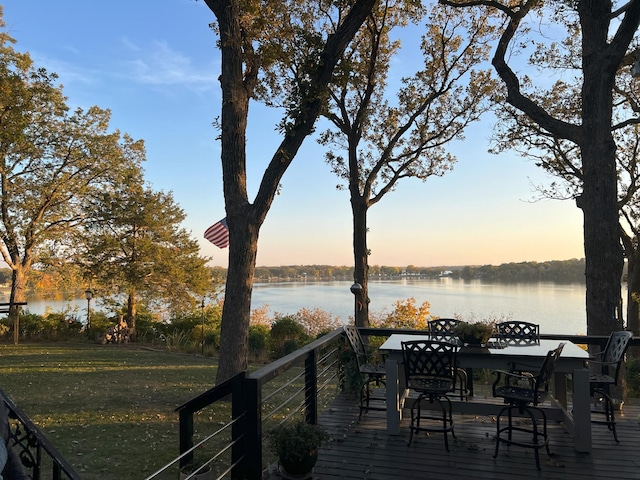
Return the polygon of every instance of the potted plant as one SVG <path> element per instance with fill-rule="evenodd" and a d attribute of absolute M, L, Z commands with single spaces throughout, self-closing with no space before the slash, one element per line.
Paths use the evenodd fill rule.
<path fill-rule="evenodd" d="M 460 322 L 454 329 L 455 334 L 464 345 L 471 346 L 485 346 L 495 331 L 493 324 L 484 322 L 476 322 L 472 323 L 466 322 Z"/>
<path fill-rule="evenodd" d="M 279 458 L 280 465 L 288 475 L 304 477 L 312 472 L 314 466 L 317 460 L 318 448 L 322 443 L 328 439 L 328 434 L 322 427 L 300 421 L 295 421 L 294 423 L 282 424 L 270 431 L 268 435 L 270 448 Z"/>
<path fill-rule="evenodd" d="M 180 480 L 184 480 L 188 478 L 191 480 L 213 480 L 213 473 L 209 464 L 205 464 L 207 460 L 204 459 L 198 456 L 199 457 L 194 457 L 186 464 L 180 468 Z"/>

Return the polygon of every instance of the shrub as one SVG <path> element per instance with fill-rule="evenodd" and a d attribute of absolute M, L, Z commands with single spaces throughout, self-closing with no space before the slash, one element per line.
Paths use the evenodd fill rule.
<path fill-rule="evenodd" d="M 78 338 L 82 336 L 81 330 L 83 323 L 74 316 L 69 314 L 69 311 L 57 312 L 53 312 L 48 309 L 44 315 L 32 314 L 28 312 L 20 315 L 19 319 L 20 329 L 20 337 L 24 339 L 35 340 L 66 340 Z M 2 323 L 8 328 L 7 334 L 13 335 L 13 322 L 7 317 Z"/>
<path fill-rule="evenodd" d="M 263 324 L 254 324 L 249 326 L 248 346 L 250 361 L 255 362 L 266 362 L 268 359 L 268 349 L 270 330 L 270 326 Z"/>
<path fill-rule="evenodd" d="M 428 321 L 432 318 L 430 312 L 430 304 L 426 301 L 418 307 L 415 304 L 415 298 L 409 298 L 405 300 L 398 300 L 395 305 L 393 311 L 385 316 L 383 315 L 376 320 L 371 321 L 373 326 L 384 328 L 400 328 L 424 330 L 428 328 Z"/>
<path fill-rule="evenodd" d="M 273 324 L 270 331 L 270 342 L 272 354 L 275 358 L 279 358 L 299 348 L 308 342 L 311 338 L 305 331 L 303 327 L 291 316 L 285 316 L 277 319 Z"/>
<path fill-rule="evenodd" d="M 325 311 L 319 308 L 311 310 L 303 308 L 293 315 L 294 320 L 303 327 L 307 334 L 313 337 L 317 337 L 330 331 L 334 330 L 342 325 L 340 319 Z"/>

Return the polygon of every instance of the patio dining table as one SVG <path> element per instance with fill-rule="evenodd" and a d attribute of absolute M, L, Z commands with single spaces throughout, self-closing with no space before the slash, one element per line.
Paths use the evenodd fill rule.
<path fill-rule="evenodd" d="M 589 358 L 588 352 L 571 342 L 565 341 L 565 346 L 556 365 L 552 389 L 553 397 L 552 413 L 555 412 L 573 434 L 575 450 L 589 453 L 592 447 L 591 432 L 591 415 L 589 381 L 589 374 L 586 363 Z M 495 341 L 489 342 L 490 348 L 461 347 L 458 354 L 458 367 L 465 368 L 509 369 L 512 364 L 531 365 L 533 370 L 540 367 L 548 351 L 557 347 L 560 341 L 542 339 L 537 345 L 501 345 Z M 387 424 L 387 431 L 391 434 L 399 434 L 405 400 L 408 394 L 402 362 L 402 342 L 413 340 L 432 340 L 431 335 L 393 334 L 379 348 L 388 355 L 385 362 L 386 378 Z M 465 410 L 472 414 L 475 407 L 480 412 L 486 412 L 488 408 L 481 407 L 495 408 L 497 404 L 487 405 L 475 400 L 465 405 Z M 572 402 L 568 403 L 567 386 L 567 376 L 572 376 Z"/>

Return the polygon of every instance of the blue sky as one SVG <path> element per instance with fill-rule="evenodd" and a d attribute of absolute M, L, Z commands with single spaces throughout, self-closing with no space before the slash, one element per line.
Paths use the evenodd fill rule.
<path fill-rule="evenodd" d="M 205 228 L 224 216 L 219 144 L 212 123 L 220 112 L 219 54 L 209 25 L 215 18 L 201 0 L 111 0 L 103 3 L 84 0 L 1 0 L 8 32 L 17 40 L 16 50 L 29 52 L 37 65 L 58 74 L 70 107 L 98 106 L 112 110 L 112 127 L 144 141 L 147 149 L 146 178 L 155 189 L 170 191 L 187 216 L 184 226 L 200 242 L 202 255 L 213 257 L 211 264 L 227 266 L 227 249 L 220 250 L 202 238 Z M 424 266 L 487 264 L 527 261 L 560 260 L 583 257 L 582 215 L 572 202 L 547 200 L 536 202 L 533 186 L 550 180 L 536 165 L 511 152 L 495 156 L 487 153 L 492 126 L 490 117 L 466 131 L 466 139 L 449 147 L 459 160 L 452 172 L 425 182 L 406 180 L 369 211 L 369 242 L 371 265 Z M 283 179 L 281 193 L 276 198 L 260 234 L 257 265 L 327 264 L 353 265 L 350 206 L 347 192 L 336 190 L 337 180 L 324 162 L 323 149 L 309 137 Z M 250 113 L 248 139 L 248 180 L 251 199 L 279 140 L 275 128 L 279 115 L 254 103 Z M 400 56 L 398 66 L 407 69 L 411 65 Z"/>

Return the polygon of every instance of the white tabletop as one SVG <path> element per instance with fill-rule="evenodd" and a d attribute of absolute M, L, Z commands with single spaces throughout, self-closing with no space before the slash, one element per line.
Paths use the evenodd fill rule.
<path fill-rule="evenodd" d="M 560 343 L 566 343 L 561 354 L 561 358 L 571 358 L 584 360 L 588 360 L 589 356 L 588 352 L 572 342 L 556 340 L 541 339 L 539 344 L 533 345 L 510 345 L 504 348 L 495 348 L 483 349 L 483 353 L 494 355 L 501 355 L 512 356 L 514 355 L 532 357 L 545 357 L 549 350 L 557 348 Z M 402 350 L 401 343 L 413 340 L 429 340 L 432 338 L 428 335 L 396 334 L 392 334 L 378 349 L 391 352 L 399 352 Z"/>

